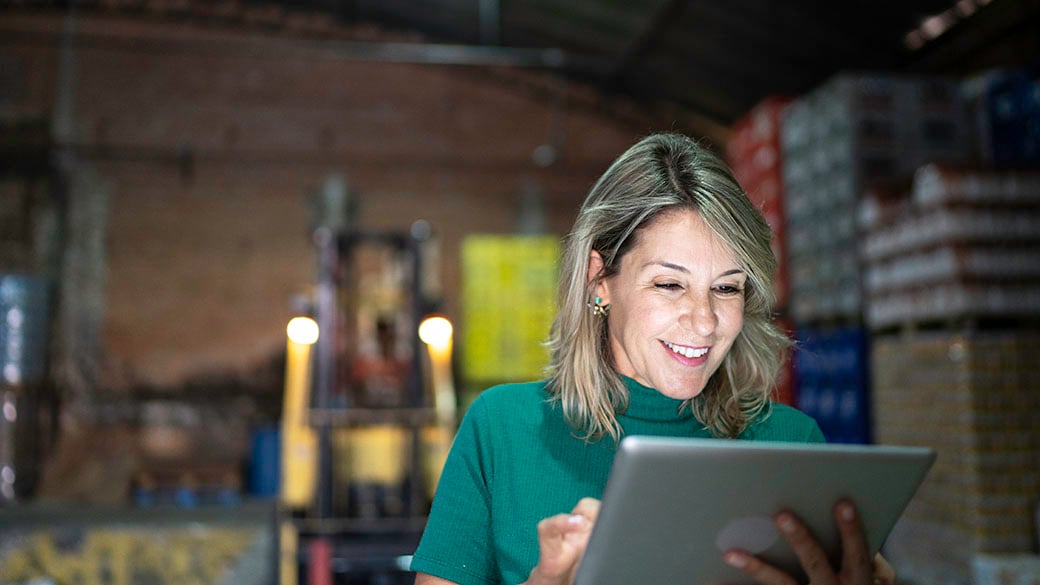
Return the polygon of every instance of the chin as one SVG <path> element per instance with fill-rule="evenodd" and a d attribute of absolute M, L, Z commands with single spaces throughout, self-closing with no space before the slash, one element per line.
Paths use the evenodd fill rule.
<path fill-rule="evenodd" d="M 697 389 L 691 390 L 692 387 L 696 387 L 696 384 L 683 384 L 667 387 L 664 389 L 658 389 L 658 391 L 664 395 L 674 399 L 683 400 L 687 400 L 692 399 L 699 395 L 703 392 L 704 386 L 700 385 Z"/>

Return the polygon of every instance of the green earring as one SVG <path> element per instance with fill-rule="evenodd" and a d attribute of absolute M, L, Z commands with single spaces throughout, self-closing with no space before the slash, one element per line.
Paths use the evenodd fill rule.
<path fill-rule="evenodd" d="M 606 318 L 611 306 L 610 304 L 603 305 L 601 297 L 597 296 L 594 300 L 594 302 L 589 305 L 592 309 L 594 315 L 598 317 Z"/>

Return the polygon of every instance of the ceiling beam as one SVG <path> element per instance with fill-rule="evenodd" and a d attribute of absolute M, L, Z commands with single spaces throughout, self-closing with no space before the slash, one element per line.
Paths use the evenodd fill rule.
<path fill-rule="evenodd" d="M 160 32 L 141 34 L 80 29 L 75 36 L 77 46 L 87 48 L 144 51 L 167 54 L 229 54 L 261 58 L 283 58 L 290 55 L 318 60 L 335 60 L 453 66 L 497 66 L 570 71 L 598 76 L 609 70 L 610 62 L 602 58 L 569 52 L 559 48 L 524 48 L 451 44 L 292 39 L 269 36 L 264 38 L 200 35 L 189 38 L 179 35 Z M 0 45 L 25 42 L 42 43 L 58 47 L 66 35 L 61 31 L 40 29 L 28 30 L 0 23 Z"/>
<path fill-rule="evenodd" d="M 972 74 L 982 69 L 1004 66 L 1027 65 L 1040 56 L 1040 0 L 1004 0 L 990 3 L 917 51 L 910 52 L 907 57 L 906 70 L 918 73 L 936 73 L 960 75 Z"/>

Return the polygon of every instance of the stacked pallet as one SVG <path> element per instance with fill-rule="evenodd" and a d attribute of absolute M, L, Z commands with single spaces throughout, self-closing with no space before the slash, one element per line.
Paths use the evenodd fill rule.
<path fill-rule="evenodd" d="M 871 369 L 875 440 L 881 443 L 931 446 L 939 451 L 938 461 L 887 545 L 902 576 L 917 583 L 975 584 L 973 560 L 981 554 L 1031 552 L 1035 541 L 1034 511 L 1040 496 L 1040 373 L 1033 364 L 1032 350 L 1040 341 L 1040 216 L 1040 173 L 932 165 L 921 166 L 904 192 L 875 192 L 863 202 L 860 217 L 866 235 L 863 246 L 866 322 L 873 332 Z"/>
<path fill-rule="evenodd" d="M 952 80 L 887 76 L 862 76 L 840 75 L 793 103 L 783 112 L 781 137 L 789 268 L 791 275 L 791 315 L 800 322 L 835 318 L 859 320 L 861 307 L 858 238 L 855 219 L 861 195 L 873 183 L 907 175 L 926 162 L 964 160 L 969 154 L 968 126 L 957 83 Z"/>
<path fill-rule="evenodd" d="M 964 80 L 962 93 L 970 103 L 975 129 L 977 157 L 992 166 L 1000 168 L 1029 167 L 1036 168 L 1040 163 L 1040 62 L 1027 67 L 992 70 Z"/>
<path fill-rule="evenodd" d="M 816 420 L 830 443 L 868 443 L 871 439 L 867 352 L 867 341 L 863 328 L 850 326 L 827 326 L 819 327 L 803 326 L 799 333 L 800 345 L 795 358 L 795 369 L 799 377 L 798 408 Z"/>
<path fill-rule="evenodd" d="M 780 309 L 795 331 L 794 404 L 817 420 L 829 441 L 925 445 L 939 450 L 939 461 L 886 547 L 903 582 L 961 585 L 1000 582 L 1008 561 L 1019 567 L 1018 555 L 1035 550 L 1040 479 L 1040 381 L 1027 360 L 1026 349 L 1040 340 L 1040 181 L 1039 103 L 1040 67 L 992 72 L 968 80 L 877 74 L 841 74 L 795 101 L 767 100 L 736 123 L 727 153 L 738 179 L 774 225 L 782 261 Z M 968 167 L 969 159 L 987 166 Z"/>
<path fill-rule="evenodd" d="M 790 314 L 796 322 L 803 355 L 796 361 L 796 405 L 816 418 L 830 441 L 870 442 L 869 354 L 868 333 L 863 321 L 863 287 L 859 228 L 856 220 L 864 192 L 912 173 L 920 165 L 933 160 L 963 160 L 970 154 L 969 127 L 956 80 L 933 78 L 842 74 L 788 105 L 782 116 L 783 189 L 791 289 Z"/>
<path fill-rule="evenodd" d="M 1040 372 L 1034 365 L 1033 349 L 1040 343 L 1040 333 L 1016 331 L 941 330 L 911 331 L 875 338 L 873 345 L 873 406 L 875 413 L 875 438 L 878 443 L 933 446 L 939 454 L 935 465 L 886 544 L 886 553 L 899 571 L 902 581 L 916 583 L 972 584 L 972 561 L 980 553 L 1032 552 L 1035 535 L 1034 514 L 1040 494 Z"/>
<path fill-rule="evenodd" d="M 898 208 L 898 217 L 885 217 L 887 213 L 861 213 L 866 234 L 863 247 L 865 267 L 865 291 L 870 303 L 864 315 L 869 326 L 876 329 L 908 322 L 971 316 L 1006 317 L 1040 316 L 1040 173 L 966 169 L 926 165 L 917 171 L 909 199 L 893 203 L 864 202 L 875 209 Z"/>

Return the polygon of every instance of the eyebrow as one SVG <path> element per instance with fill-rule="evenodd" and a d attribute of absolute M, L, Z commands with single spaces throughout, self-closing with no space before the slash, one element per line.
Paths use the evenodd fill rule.
<path fill-rule="evenodd" d="M 684 273 L 689 274 L 689 269 L 684 266 L 664 261 L 647 262 L 644 267 L 655 265 L 675 270 Z M 737 274 L 744 274 L 745 270 L 738 268 L 734 268 L 719 275 L 716 277 L 722 277 Z"/>

